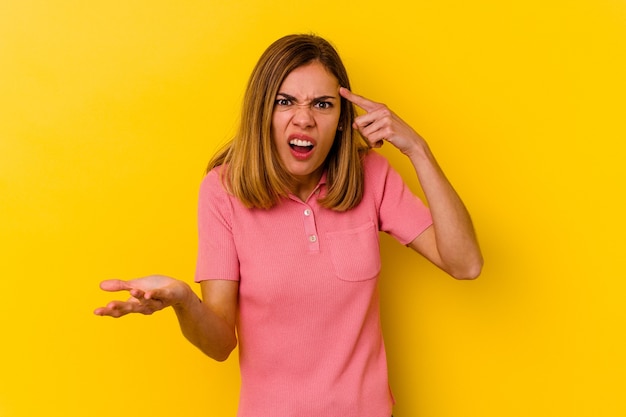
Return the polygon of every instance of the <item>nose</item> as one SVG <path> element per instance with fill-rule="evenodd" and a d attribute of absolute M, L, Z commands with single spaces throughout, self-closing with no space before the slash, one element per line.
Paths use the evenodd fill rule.
<path fill-rule="evenodd" d="M 310 106 L 299 106 L 294 109 L 294 113 L 292 121 L 295 125 L 302 128 L 314 126 L 315 122 L 313 111 Z"/>

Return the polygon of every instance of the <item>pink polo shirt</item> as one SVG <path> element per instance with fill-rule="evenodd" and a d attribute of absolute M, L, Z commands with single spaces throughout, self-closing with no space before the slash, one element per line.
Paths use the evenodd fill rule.
<path fill-rule="evenodd" d="M 393 401 L 388 382 L 386 357 L 379 315 L 378 278 L 381 266 L 378 231 L 392 234 L 401 244 L 408 244 L 433 223 L 429 211 L 421 201 L 411 193 L 397 173 L 380 154 L 370 151 L 364 160 L 365 176 L 365 193 L 360 205 L 346 212 L 338 212 L 321 207 L 316 200 L 326 192 L 325 176 L 306 202 L 291 195 L 269 210 L 246 208 L 222 187 L 218 167 L 208 174 L 201 185 L 199 201 L 199 248 L 196 281 L 215 279 L 239 281 L 239 315 L 237 324 L 241 378 L 239 417 L 390 417 Z"/>

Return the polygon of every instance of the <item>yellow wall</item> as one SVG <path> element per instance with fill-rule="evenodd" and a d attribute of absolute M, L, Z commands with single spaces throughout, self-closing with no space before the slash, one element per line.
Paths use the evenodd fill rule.
<path fill-rule="evenodd" d="M 389 104 L 427 138 L 473 214 L 487 261 L 483 276 L 476 282 L 455 282 L 388 238 L 383 239 L 384 270 L 382 287 L 391 377 L 397 400 L 396 416 L 449 417 L 527 416 L 626 416 L 625 383 L 626 359 L 623 255 L 625 248 L 624 145 L 626 138 L 626 3 L 622 0 L 480 1 L 448 0 L 330 2 L 109 0 L 84 1 L 3 0 L 0 4 L 0 326 L 0 417 L 148 415 L 154 416 L 233 416 L 237 405 L 237 360 L 213 364 L 182 339 L 172 312 L 115 320 L 92 316 L 92 310 L 110 299 L 97 286 L 100 279 L 127 278 L 158 272 L 192 280 L 195 258 L 195 205 L 197 188 L 209 156 L 233 131 L 244 85 L 257 57 L 270 42 L 287 33 L 312 31 L 332 39 L 345 59 L 356 92 Z M 388 146 L 383 151 L 417 190 L 408 162 Z"/>

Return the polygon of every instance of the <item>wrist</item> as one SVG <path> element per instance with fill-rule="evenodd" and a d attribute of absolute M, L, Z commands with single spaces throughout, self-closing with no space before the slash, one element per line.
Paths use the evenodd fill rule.
<path fill-rule="evenodd" d="M 176 298 L 176 302 L 172 305 L 175 309 L 180 310 L 187 310 L 193 307 L 201 302 L 201 301 L 194 291 L 191 288 L 188 284 L 182 281 L 178 281 L 177 285 L 180 287 L 175 291 L 178 295 Z"/>
<path fill-rule="evenodd" d="M 415 163 L 419 163 L 431 159 L 432 155 L 428 146 L 425 141 L 419 141 L 421 142 L 416 142 L 413 146 L 403 152 L 409 159 Z"/>

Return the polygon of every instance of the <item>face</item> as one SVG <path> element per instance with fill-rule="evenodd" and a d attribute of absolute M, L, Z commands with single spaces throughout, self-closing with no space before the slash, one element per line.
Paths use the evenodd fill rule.
<path fill-rule="evenodd" d="M 291 175 L 303 186 L 315 186 L 322 174 L 324 162 L 333 144 L 337 129 L 340 115 L 340 101 L 338 80 L 319 62 L 314 62 L 295 69 L 285 78 L 279 89 L 273 111 L 271 133 L 281 161 Z"/>

